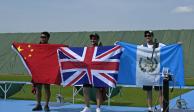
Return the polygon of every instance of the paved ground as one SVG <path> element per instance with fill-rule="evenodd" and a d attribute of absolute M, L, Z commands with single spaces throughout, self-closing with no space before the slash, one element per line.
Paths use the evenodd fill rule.
<path fill-rule="evenodd" d="M 1 98 L 0 103 L 0 112 L 31 112 L 31 110 L 35 105 L 35 101 L 19 100 L 2 100 Z M 184 103 L 180 103 L 182 104 L 182 109 L 178 109 L 177 104 L 177 100 L 181 98 L 180 97 L 178 97 L 170 101 L 170 112 L 194 112 L 194 90 L 192 91 L 191 91 L 182 95 L 181 97 L 182 100 L 180 101 L 184 102 L 185 100 L 186 104 L 185 106 Z M 50 103 L 50 106 L 51 112 L 80 112 L 82 109 L 84 105 L 83 104 L 79 104 L 63 103 L 65 104 L 56 103 L 52 102 L 54 103 Z M 135 107 L 117 106 L 109 106 L 103 105 L 102 108 L 102 112 L 145 112 L 147 108 L 143 107 Z M 96 105 L 92 105 L 92 111 L 95 112 Z M 43 103 L 42 105 L 44 105 Z"/>
<path fill-rule="evenodd" d="M 30 112 L 31 110 L 35 105 L 35 101 L 18 100 L 0 100 L 0 112 Z M 50 108 L 52 112 L 80 112 L 82 109 L 84 105 L 82 104 L 74 104 L 66 103 L 62 104 L 58 103 L 50 103 Z M 146 108 L 140 107 L 133 107 L 111 106 L 102 106 L 102 108 L 103 112 L 127 112 L 131 111 L 136 112 L 141 112 L 146 110 Z M 92 111 L 96 112 L 95 111 L 95 105 L 92 105 Z M 42 105 L 44 105 L 43 103 Z"/>

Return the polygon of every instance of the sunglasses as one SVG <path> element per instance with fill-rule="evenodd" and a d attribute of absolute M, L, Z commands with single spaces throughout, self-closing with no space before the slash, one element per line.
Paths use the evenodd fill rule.
<path fill-rule="evenodd" d="M 40 38 L 48 38 L 45 36 L 40 36 Z"/>
<path fill-rule="evenodd" d="M 151 35 L 143 35 L 146 37 L 151 37 Z"/>

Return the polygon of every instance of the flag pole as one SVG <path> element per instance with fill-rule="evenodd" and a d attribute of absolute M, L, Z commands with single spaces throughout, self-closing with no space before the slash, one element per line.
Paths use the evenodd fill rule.
<path fill-rule="evenodd" d="M 170 73 L 166 72 L 164 75 L 163 84 L 163 112 L 169 112 L 169 81 L 173 80 L 172 79 Z"/>

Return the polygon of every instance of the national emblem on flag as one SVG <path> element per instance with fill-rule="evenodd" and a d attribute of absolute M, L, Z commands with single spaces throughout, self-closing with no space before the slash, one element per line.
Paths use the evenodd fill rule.
<path fill-rule="evenodd" d="M 94 86 L 95 87 L 115 87 L 115 86 L 117 82 L 117 78 L 119 66 L 121 51 L 121 47 L 119 46 L 101 46 L 99 47 L 62 47 L 58 49 L 58 59 L 60 67 L 62 81 L 62 85 L 67 86 L 79 85 L 84 84 L 90 84 Z"/>

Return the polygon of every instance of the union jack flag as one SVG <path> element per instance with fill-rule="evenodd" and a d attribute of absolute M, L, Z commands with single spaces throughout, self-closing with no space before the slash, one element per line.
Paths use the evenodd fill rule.
<path fill-rule="evenodd" d="M 62 85 L 66 86 L 70 86 L 86 84 L 90 84 L 94 86 L 95 87 L 115 87 L 115 86 L 117 82 L 118 69 L 119 69 L 120 56 L 122 52 L 120 46 L 103 46 L 99 47 L 62 47 L 58 49 L 58 59 L 60 67 L 61 77 L 62 81 Z"/>

